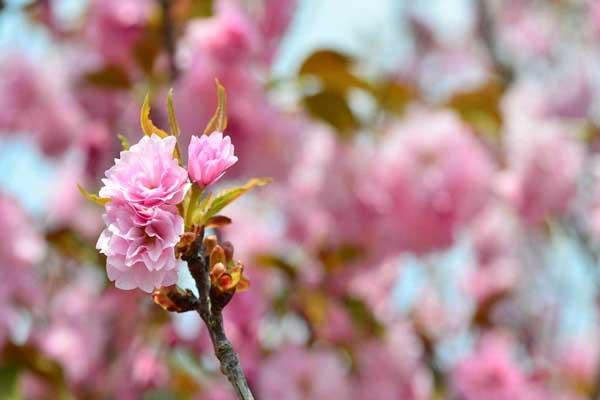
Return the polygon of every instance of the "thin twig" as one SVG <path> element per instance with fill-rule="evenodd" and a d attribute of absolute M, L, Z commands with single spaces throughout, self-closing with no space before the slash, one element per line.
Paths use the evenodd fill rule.
<path fill-rule="evenodd" d="M 228 379 L 234 388 L 239 400 L 254 400 L 243 371 L 237 354 L 226 335 L 223 324 L 222 309 L 228 300 L 211 294 L 211 286 L 209 274 L 209 261 L 202 248 L 202 235 L 199 235 L 184 258 L 197 287 L 199 295 L 197 311 L 208 329 L 215 354 L 220 363 L 221 371 Z"/>
<path fill-rule="evenodd" d="M 178 71 L 175 56 L 176 50 L 174 25 L 172 20 L 171 7 L 172 0 L 158 0 L 161 7 L 162 15 L 163 42 L 168 56 L 169 72 L 169 79 L 171 83 L 177 79 L 178 75 Z"/>
<path fill-rule="evenodd" d="M 491 12 L 485 0 L 476 0 L 476 8 L 478 20 L 478 30 L 482 40 L 488 52 L 490 58 L 494 66 L 498 73 L 505 82 L 508 83 L 512 81 L 514 74 L 512 67 L 502 60 L 499 53 L 499 49 L 494 30 L 494 24 Z"/>

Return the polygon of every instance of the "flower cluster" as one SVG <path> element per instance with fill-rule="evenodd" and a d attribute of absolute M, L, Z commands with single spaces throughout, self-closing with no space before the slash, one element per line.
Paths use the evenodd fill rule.
<path fill-rule="evenodd" d="M 188 154 L 188 170 L 182 167 L 178 158 L 177 139 L 152 126 L 154 132 L 145 136 L 136 144 L 121 152 L 120 157 L 106 173 L 99 195 L 102 202 L 106 202 L 104 220 L 106 226 L 95 247 L 107 257 L 107 273 L 109 278 L 118 288 L 127 290 L 137 288 L 150 293 L 156 288 L 174 285 L 178 278 L 178 262 L 175 249 L 184 232 L 183 202 L 188 192 L 193 199 L 188 199 L 188 206 L 184 212 L 194 213 L 194 201 L 198 201 L 198 191 L 220 179 L 228 168 L 237 161 L 231 139 L 220 132 L 214 132 L 211 136 L 192 137 Z M 196 185 L 191 192 L 192 182 Z"/>

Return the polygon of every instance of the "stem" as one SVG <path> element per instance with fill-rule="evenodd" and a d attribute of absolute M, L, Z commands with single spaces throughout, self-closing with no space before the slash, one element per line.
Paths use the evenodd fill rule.
<path fill-rule="evenodd" d="M 215 355 L 220 363 L 221 371 L 228 379 L 234 388 L 239 400 L 254 400 L 239 360 L 238 356 L 226 335 L 223 324 L 222 311 L 222 307 L 218 302 L 212 303 L 211 296 L 209 270 L 209 262 L 208 257 L 204 255 L 202 247 L 202 238 L 200 234 L 194 244 L 191 250 L 185 257 L 191 274 L 195 282 L 199 294 L 198 305 L 196 310 L 204 322 L 209 332 Z"/>
<path fill-rule="evenodd" d="M 186 229 L 190 227 L 192 223 L 192 217 L 203 191 L 203 189 L 196 184 L 192 184 L 190 197 L 188 205 L 185 214 L 185 219 L 184 221 Z M 209 287 L 210 289 L 210 284 Z"/>

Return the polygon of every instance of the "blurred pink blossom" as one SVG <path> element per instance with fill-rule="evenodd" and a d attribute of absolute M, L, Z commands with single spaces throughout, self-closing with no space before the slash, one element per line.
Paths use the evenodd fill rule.
<path fill-rule="evenodd" d="M 264 56 L 267 61 L 271 61 L 277 52 L 281 39 L 287 30 L 289 25 L 293 18 L 294 11 L 296 10 L 297 0 L 265 0 L 260 3 L 261 7 L 258 14 L 257 20 L 257 25 L 259 30 L 262 35 L 262 40 L 264 51 Z"/>
<path fill-rule="evenodd" d="M 512 353 L 513 349 L 510 342 L 507 338 L 493 334 L 489 334 L 482 338 L 475 351 L 457 364 L 452 375 L 453 386 L 458 396 L 466 400 L 497 400 L 526 399 L 529 390 L 527 379 L 514 357 Z"/>
<path fill-rule="evenodd" d="M 16 305 L 33 305 L 40 297 L 37 289 L 37 281 L 34 265 L 42 261 L 45 251 L 45 243 L 40 234 L 35 228 L 34 222 L 28 218 L 21 206 L 11 197 L 0 192 L 0 237 L 0 273 L 3 277 L 0 281 L 0 346 L 2 346 L 17 322 L 18 314 Z"/>
<path fill-rule="evenodd" d="M 504 146 L 507 167 L 497 178 L 497 190 L 528 224 L 538 225 L 548 217 L 562 216 L 567 211 L 576 194 L 578 181 L 582 169 L 585 154 L 583 145 L 574 134 L 576 127 L 565 120 L 559 119 L 557 115 L 552 119 L 548 118 L 548 101 L 544 96 L 545 87 L 531 82 L 521 82 L 513 87 L 502 99 L 501 107 L 505 123 Z"/>
<path fill-rule="evenodd" d="M 420 360 L 422 347 L 409 326 L 401 322 L 397 322 L 389 325 L 384 339 L 380 341 L 373 340 L 358 347 L 357 356 L 358 377 L 355 398 L 363 400 L 393 400 L 397 399 L 416 400 L 423 400 L 430 399 L 432 395 L 432 380 L 430 374 Z"/>
<path fill-rule="evenodd" d="M 218 78 L 228 91 L 228 132 L 235 144 L 236 154 L 240 159 L 234 175 L 254 176 L 267 175 L 275 178 L 284 177 L 294 161 L 295 147 L 302 128 L 301 119 L 284 114 L 268 99 L 264 89 L 264 76 L 259 72 L 265 67 L 255 58 L 256 29 L 251 20 L 232 2 L 220 2 L 214 16 L 189 23 L 177 51 L 177 60 L 181 73 L 176 85 L 176 106 L 182 130 L 181 144 L 187 145 L 191 135 L 198 127 L 206 124 L 215 108 L 214 79 Z"/>
<path fill-rule="evenodd" d="M 14 54 L 10 57 L 5 57 L 0 64 L 0 72 L 3 77 L 0 87 L 0 129 L 9 133 L 21 132 L 31 134 L 45 153 L 51 156 L 57 156 L 62 154 L 79 134 L 86 121 L 84 114 L 69 90 L 69 81 L 65 75 L 65 71 L 61 70 L 54 60 L 43 63 L 46 67 L 42 69 L 26 56 L 19 54 Z"/>
<path fill-rule="evenodd" d="M 247 61 L 256 51 L 258 43 L 258 37 L 256 29 L 249 18 L 234 1 L 219 1 L 217 5 L 214 16 L 204 20 L 191 23 L 186 34 L 181 43 L 182 47 L 179 51 L 179 58 L 185 67 L 190 66 L 194 59 L 198 57 L 203 53 L 213 61 L 234 66 L 242 61 Z M 196 47 L 197 54 L 194 50 Z"/>
<path fill-rule="evenodd" d="M 192 181 L 202 186 L 207 186 L 214 183 L 219 180 L 230 167 L 236 163 L 238 159 L 234 154 L 234 147 L 229 136 L 224 137 L 222 132 L 214 132 L 210 135 L 192 136 L 189 147 L 188 154 L 188 169 L 189 175 Z"/>
<path fill-rule="evenodd" d="M 344 366 L 335 354 L 326 350 L 291 347 L 279 351 L 266 361 L 261 368 L 257 384 L 257 395 L 265 399 L 292 400 L 313 400 L 343 398 L 349 398 L 350 390 Z"/>
<path fill-rule="evenodd" d="M 168 373 L 165 360 L 160 357 L 156 350 L 148 348 L 142 348 L 133 356 L 132 375 L 132 380 L 135 384 L 144 388 L 156 387 L 160 387 L 166 383 L 168 378 Z"/>
<path fill-rule="evenodd" d="M 473 222 L 472 229 L 476 262 L 472 271 L 470 271 L 467 283 L 467 291 L 480 303 L 502 294 L 517 285 L 521 271 L 518 257 L 519 239 L 519 233 L 517 229 L 517 222 L 506 209 L 497 204 L 491 203 L 489 207 Z"/>
<path fill-rule="evenodd" d="M 34 332 L 43 351 L 52 358 L 58 360 L 65 369 L 68 377 L 71 381 L 79 383 L 92 377 L 94 370 L 99 367 L 108 333 L 105 319 L 106 315 L 101 312 L 97 298 L 99 294 L 89 276 L 84 275 L 77 278 L 53 297 L 49 305 L 49 326 L 42 330 Z"/>
<path fill-rule="evenodd" d="M 172 136 L 163 138 L 153 135 L 149 137 L 145 136 L 128 150 L 120 152 L 120 158 L 115 160 L 115 165 L 106 172 L 106 178 L 101 180 L 104 184 L 99 193 L 101 197 L 127 201 L 137 205 L 148 207 L 159 206 L 163 204 L 175 205 L 181 202 L 190 186 L 186 170 L 178 165 L 178 161 L 173 158 L 173 153 L 176 143 L 176 138 Z"/>
<path fill-rule="evenodd" d="M 318 126 L 307 126 L 308 130 L 298 148 L 298 152 L 295 165 L 291 169 L 286 186 L 282 187 L 282 206 L 286 212 L 288 235 L 308 248 L 317 248 L 324 245 L 354 244 L 361 248 L 372 249 L 376 247 L 373 242 L 377 239 L 374 232 L 378 227 L 374 222 L 375 211 L 361 196 L 364 170 L 364 160 L 373 157 L 369 148 L 353 144 L 337 143 L 334 131 Z"/>
<path fill-rule="evenodd" d="M 183 219 L 178 213 L 176 208 L 172 206 L 166 206 L 150 208 L 140 207 L 118 200 L 114 200 L 106 205 L 106 212 L 103 217 L 107 227 L 102 233 L 97 243 L 97 248 L 107 256 L 107 271 L 109 279 L 115 282 L 116 287 L 127 290 L 139 288 L 146 292 L 151 292 L 155 288 L 176 284 L 178 262 L 174 253 L 175 246 L 184 230 Z"/>
<path fill-rule="evenodd" d="M 105 59 L 107 64 L 117 63 L 126 65 L 133 60 L 132 53 L 134 46 L 143 33 L 152 12 L 153 3 L 148 0 L 92 0 L 90 4 L 89 13 L 85 26 L 84 33 L 86 41 Z"/>
<path fill-rule="evenodd" d="M 393 127 L 382 143 L 370 166 L 370 173 L 364 186 L 365 196 L 378 211 L 383 234 L 380 239 L 392 248 L 409 250 L 418 253 L 444 248 L 452 244 L 459 229 L 472 220 L 485 204 L 489 197 L 488 183 L 493 171 L 493 166 L 487 154 L 468 127 L 460 121 L 456 115 L 446 111 L 418 111 L 412 113 L 407 119 Z"/>
<path fill-rule="evenodd" d="M 508 47 L 515 55 L 528 58 L 536 58 L 549 56 L 558 38 L 555 27 L 557 22 L 552 19 L 554 16 L 545 9 L 532 6 L 526 2 L 518 0 L 514 1 L 511 0 L 506 2 L 501 11 L 500 36 Z"/>

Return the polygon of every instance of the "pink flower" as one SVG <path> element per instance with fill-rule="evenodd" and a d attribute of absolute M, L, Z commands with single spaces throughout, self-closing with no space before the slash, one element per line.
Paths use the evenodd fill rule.
<path fill-rule="evenodd" d="M 148 0 L 91 0 L 89 14 L 85 26 L 84 35 L 89 44 L 104 58 L 110 63 L 126 64 L 131 63 L 133 48 L 143 33 L 146 25 L 153 11 L 152 2 Z"/>
<path fill-rule="evenodd" d="M 178 50 L 178 59 L 186 66 L 198 58 L 208 57 L 213 61 L 228 66 L 246 63 L 256 51 L 258 45 L 259 35 L 251 20 L 235 4 L 228 2 L 219 2 L 217 6 L 213 17 L 191 22 L 186 29 L 187 31 Z"/>
<path fill-rule="evenodd" d="M 521 399 L 526 398 L 529 391 L 528 382 L 519 366 L 512 358 L 510 343 L 504 337 L 488 335 L 484 337 L 475 353 L 462 360 L 457 366 L 453 375 L 453 384 L 459 398 L 467 400 L 498 400 Z"/>
<path fill-rule="evenodd" d="M 365 196 L 381 215 L 379 222 L 383 233 L 382 241 L 390 244 L 392 250 L 405 249 L 419 254 L 433 250 L 445 248 L 453 243 L 457 232 L 472 220 L 483 207 L 488 199 L 488 183 L 494 170 L 488 155 L 469 129 L 454 113 L 446 112 L 418 111 L 395 128 L 384 141 L 374 159 L 371 171 L 364 184 Z"/>
<path fill-rule="evenodd" d="M 284 400 L 309 400 L 343 398 L 350 398 L 349 384 L 344 366 L 334 354 L 325 350 L 311 350 L 292 347 L 282 349 L 265 363 L 260 372 L 257 387 L 257 392 L 260 398 Z"/>
<path fill-rule="evenodd" d="M 133 355 L 132 376 L 132 381 L 138 385 L 145 388 L 156 387 L 160 387 L 164 385 L 168 379 L 168 371 L 165 364 L 156 350 L 149 348 L 142 348 Z"/>
<path fill-rule="evenodd" d="M 79 384 L 94 378 L 94 373 L 98 368 L 104 355 L 109 332 L 107 328 L 108 316 L 101 308 L 99 301 L 99 287 L 96 275 L 91 270 L 80 269 L 75 279 L 70 281 L 52 296 L 44 309 L 47 311 L 48 326 L 40 326 L 33 330 L 35 342 L 43 352 L 60 363 L 68 381 Z"/>
<path fill-rule="evenodd" d="M 432 398 L 432 378 L 428 370 L 421 360 L 423 349 L 418 339 L 408 325 L 400 322 L 388 325 L 386 337 L 381 340 L 372 340 L 362 344 L 356 349 L 356 365 L 358 372 L 356 379 L 355 398 L 363 400 L 395 400 L 399 399 L 412 400 L 424 400 Z"/>
<path fill-rule="evenodd" d="M 74 140 L 85 127 L 86 118 L 81 107 L 76 103 L 76 99 L 72 96 L 69 77 L 65 73 L 66 67 L 51 60 L 44 64 L 43 68 L 33 60 L 21 54 L 16 53 L 2 59 L 0 63 L 0 73 L 3 77 L 0 87 L 0 130 L 8 132 L 28 132 L 35 140 L 45 154 L 51 156 L 60 156 L 67 150 Z"/>
<path fill-rule="evenodd" d="M 104 184 L 99 193 L 101 197 L 124 200 L 140 206 L 148 207 L 159 206 L 163 204 L 175 205 L 181 202 L 190 186 L 185 169 L 179 166 L 177 162 L 173 157 L 173 153 L 176 143 L 176 138 L 172 136 L 163 138 L 153 135 L 149 137 L 145 136 L 128 150 L 120 152 L 120 159 L 115 159 L 115 165 L 106 172 L 106 178 L 102 180 Z"/>
<path fill-rule="evenodd" d="M 122 201 L 114 200 L 106 206 L 106 212 L 103 217 L 107 226 L 98 240 L 97 247 L 101 252 L 107 256 L 107 271 L 109 279 L 115 282 L 116 287 L 126 290 L 137 288 L 150 293 L 154 288 L 175 284 L 177 280 L 177 269 L 178 263 L 175 256 L 174 248 L 184 230 L 183 221 L 174 206 L 167 206 L 150 208 L 140 207 Z"/>
<path fill-rule="evenodd" d="M 501 207 L 497 204 L 492 204 L 472 223 L 472 231 L 476 261 L 474 267 L 469 273 L 466 284 L 467 291 L 480 303 L 502 294 L 516 286 L 519 280 L 520 266 L 520 260 L 518 256 L 518 251 L 521 240 L 517 226 L 517 222 L 505 207 Z"/>
<path fill-rule="evenodd" d="M 210 135 L 192 136 L 188 150 L 188 170 L 192 181 L 202 186 L 207 186 L 215 182 L 221 178 L 227 169 L 236 163 L 238 159 L 234 154 L 234 147 L 229 136 L 225 136 L 220 132 L 214 132 Z"/>
<path fill-rule="evenodd" d="M 582 144 L 559 125 L 533 119 L 531 128 L 536 128 L 535 132 L 523 130 L 507 135 L 509 152 L 508 156 L 508 169 L 502 176 L 500 182 L 500 191 L 516 209 L 524 220 L 532 225 L 537 225 L 543 222 L 547 217 L 560 216 L 567 212 L 576 195 L 578 179 L 582 171 L 585 152 Z"/>

